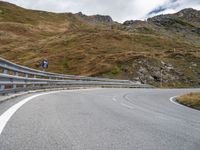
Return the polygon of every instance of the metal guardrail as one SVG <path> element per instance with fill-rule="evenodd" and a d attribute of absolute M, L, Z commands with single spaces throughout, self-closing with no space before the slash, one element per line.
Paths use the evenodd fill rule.
<path fill-rule="evenodd" d="M 138 87 L 142 88 L 143 87 L 151 87 L 148 85 L 144 85 L 127 80 L 118 80 L 103 78 L 89 77 L 70 75 L 59 74 L 41 71 L 18 65 L 2 58 L 0 58 L 0 69 L 2 70 L 0 74 L 0 93 L 4 93 L 15 92 L 23 90 L 36 89 L 48 88 L 67 87 L 92 87 L 96 86 L 100 87 L 124 87 L 129 88 Z"/>

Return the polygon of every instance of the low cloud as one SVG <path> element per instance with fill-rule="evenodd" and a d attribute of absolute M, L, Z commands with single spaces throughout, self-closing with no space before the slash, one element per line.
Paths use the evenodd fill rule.
<path fill-rule="evenodd" d="M 198 0 L 3 0 L 5 1 L 13 3 L 26 8 L 33 9 L 49 11 L 56 12 L 69 12 L 76 13 L 81 11 L 82 12 L 88 15 L 100 14 L 105 15 L 110 15 L 113 19 L 117 21 L 122 22 L 126 20 L 145 19 L 148 17 L 154 16 L 155 15 L 169 13 L 173 13 L 185 8 L 189 8 L 200 9 L 200 1 Z"/>

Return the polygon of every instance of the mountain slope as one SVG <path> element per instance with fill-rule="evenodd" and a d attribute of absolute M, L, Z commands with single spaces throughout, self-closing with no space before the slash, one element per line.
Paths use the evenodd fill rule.
<path fill-rule="evenodd" d="M 96 76 L 125 79 L 138 80 L 142 82 L 159 86 L 161 79 L 161 71 L 162 69 L 163 85 L 166 86 L 180 87 L 187 86 L 200 86 L 200 67 L 199 53 L 200 47 L 199 24 L 199 11 L 188 9 L 194 14 L 190 17 L 183 11 L 176 14 L 159 16 L 151 18 L 147 21 L 128 21 L 123 24 L 115 22 L 108 16 L 95 15 L 93 16 L 86 16 L 81 13 L 77 14 L 65 13 L 54 13 L 24 9 L 15 5 L 4 2 L 0 2 L 0 56 L 20 64 L 35 68 L 40 69 L 39 64 L 43 58 L 47 58 L 50 62 L 49 71 L 70 74 L 77 74 L 91 76 Z"/>

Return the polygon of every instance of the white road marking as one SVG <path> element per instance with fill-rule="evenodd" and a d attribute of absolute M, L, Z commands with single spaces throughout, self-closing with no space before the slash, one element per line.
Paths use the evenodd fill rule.
<path fill-rule="evenodd" d="M 194 110 L 194 111 L 198 111 L 199 113 L 199 110 L 194 109 L 190 107 L 186 106 L 175 101 L 175 98 L 180 96 L 173 96 L 175 97 L 171 97 L 170 100 L 171 102 L 179 106 L 183 107 Z"/>
<path fill-rule="evenodd" d="M 124 103 L 121 103 L 121 105 L 129 109 L 133 109 L 135 108 L 131 106 Z"/>
<path fill-rule="evenodd" d="M 175 98 L 179 96 L 174 96 L 170 98 L 170 101 L 175 104 L 179 106 L 184 106 L 184 105 L 177 103 L 179 102 L 174 101 Z"/>
<path fill-rule="evenodd" d="M 25 104 L 31 100 L 37 97 L 49 94 L 57 93 L 66 91 L 65 92 L 83 91 L 90 90 L 97 90 L 95 89 L 80 89 L 76 90 L 69 90 L 55 91 L 47 92 L 31 96 L 22 100 L 16 104 L 11 107 L 0 116 L 0 136 L 5 127 L 7 123 L 10 119 L 15 113 L 15 112 Z"/>
<path fill-rule="evenodd" d="M 166 118 L 167 117 L 161 116 L 155 116 L 155 118 L 163 120 L 170 120 Z"/>
<path fill-rule="evenodd" d="M 10 108 L 0 116 L 0 136 L 4 128 L 9 120 L 17 110 L 21 107 L 26 103 L 35 98 L 39 96 L 47 94 L 48 93 L 41 93 L 43 94 L 34 95 L 23 100 L 16 104 Z"/>
<path fill-rule="evenodd" d="M 117 102 L 117 99 L 114 97 L 111 99 L 115 102 Z"/>

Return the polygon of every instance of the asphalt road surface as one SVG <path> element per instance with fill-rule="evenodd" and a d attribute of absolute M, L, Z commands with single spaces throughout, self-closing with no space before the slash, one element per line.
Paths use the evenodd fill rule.
<path fill-rule="evenodd" d="M 163 90 L 159 89 L 92 89 L 88 90 L 64 91 L 39 96 L 34 98 L 19 108 L 9 120 L 3 129 L 0 135 L 0 150 L 200 150 L 200 111 L 173 103 L 169 99 L 174 96 L 186 93 L 192 91 L 200 91 L 200 89 Z M 24 99 L 25 97 L 14 100 L 8 101 L 0 104 L 0 116 L 10 107 Z"/>

